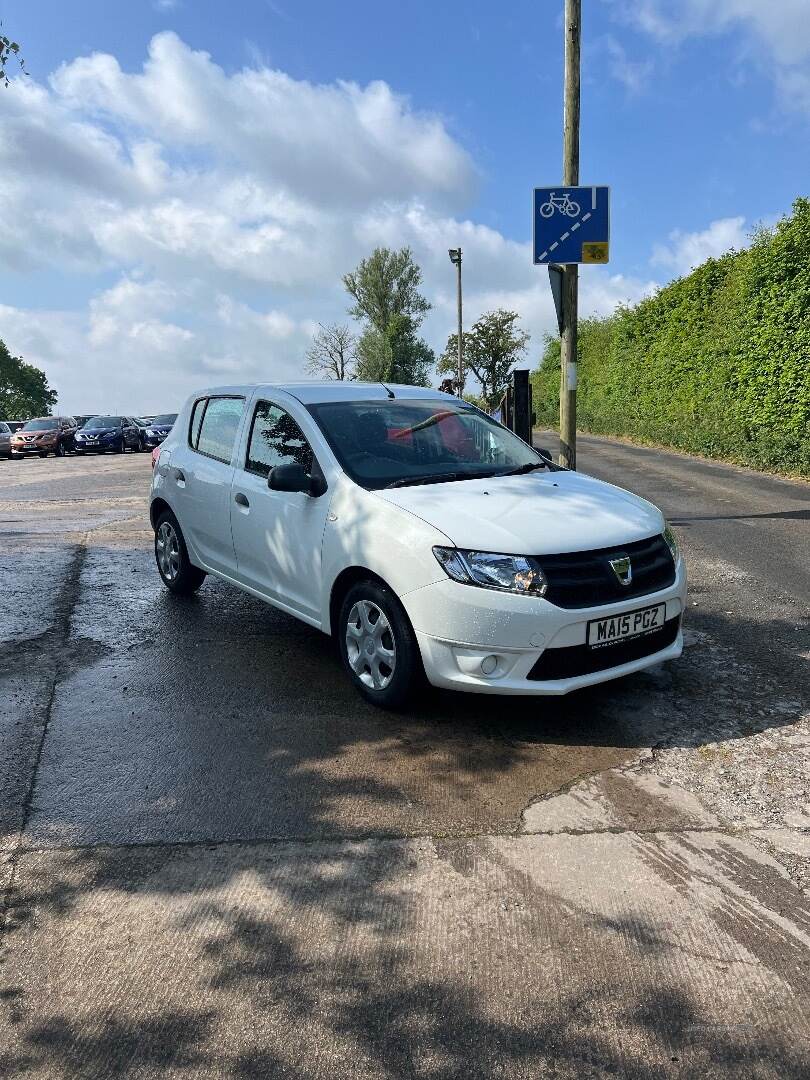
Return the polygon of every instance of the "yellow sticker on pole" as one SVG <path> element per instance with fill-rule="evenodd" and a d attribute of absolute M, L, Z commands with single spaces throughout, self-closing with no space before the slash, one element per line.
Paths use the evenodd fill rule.
<path fill-rule="evenodd" d="M 582 244 L 582 263 L 607 263 L 609 260 L 609 246 L 607 242 L 590 242 Z"/>

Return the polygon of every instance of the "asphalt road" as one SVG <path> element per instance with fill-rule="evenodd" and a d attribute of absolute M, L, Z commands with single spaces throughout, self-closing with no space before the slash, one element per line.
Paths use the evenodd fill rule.
<path fill-rule="evenodd" d="M 583 437 L 579 467 L 653 499 L 672 517 L 686 555 L 691 583 L 685 656 L 677 663 L 557 701 L 497 699 L 429 693 L 409 715 L 393 717 L 367 707 L 347 686 L 328 639 L 227 586 L 208 581 L 196 599 L 179 602 L 161 589 L 154 567 L 145 504 L 150 464 L 147 455 L 0 463 L 0 1077 L 556 1077 L 646 1076 L 805 1077 L 810 1073 L 810 806 L 808 693 L 810 486 L 654 451 Z"/>

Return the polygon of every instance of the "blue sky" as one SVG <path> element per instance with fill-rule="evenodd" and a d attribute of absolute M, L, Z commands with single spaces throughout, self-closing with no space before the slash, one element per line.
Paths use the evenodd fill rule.
<path fill-rule="evenodd" d="M 424 333 L 439 348 L 453 326 L 453 282 L 445 248 L 459 242 L 464 246 L 469 320 L 492 306 L 516 306 L 533 335 L 531 363 L 553 318 L 544 271 L 530 266 L 530 188 L 559 180 L 561 152 L 562 0 L 382 4 L 255 0 L 225 4 L 208 1 L 6 0 L 0 6 L 5 30 L 23 43 L 31 78 L 0 93 L 4 146 L 12 146 L 17 180 L 0 195 L 5 222 L 0 290 L 0 334 L 11 348 L 44 365 L 66 409 L 171 407 L 201 383 L 293 376 L 316 323 L 346 317 L 339 276 L 377 243 L 410 243 L 425 268 L 426 290 L 435 305 Z M 619 301 L 633 301 L 708 256 L 741 244 L 756 222 L 776 220 L 807 187 L 810 159 L 810 24 L 804 0 L 583 0 L 582 181 L 612 185 L 612 263 L 583 273 L 583 310 L 605 312 Z M 155 401 L 156 379 L 169 402 Z"/>

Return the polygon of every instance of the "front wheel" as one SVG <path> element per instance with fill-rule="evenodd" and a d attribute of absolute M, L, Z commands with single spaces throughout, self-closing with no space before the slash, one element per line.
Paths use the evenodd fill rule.
<path fill-rule="evenodd" d="M 66 449 L 64 443 L 58 442 L 55 451 L 55 457 L 62 457 L 66 456 Z"/>
<path fill-rule="evenodd" d="M 342 660 L 352 682 L 366 700 L 382 708 L 398 709 L 405 705 L 424 680 L 418 645 L 407 615 L 395 594 L 385 586 L 371 579 L 352 586 L 343 601 L 338 622 L 339 645 Z"/>
<path fill-rule="evenodd" d="M 48 457 L 48 451 L 44 451 L 46 452 L 39 452 L 40 459 L 44 459 Z"/>
<path fill-rule="evenodd" d="M 155 554 L 157 566 L 162 580 L 168 589 L 177 595 L 189 595 L 198 590 L 205 580 L 206 573 L 190 562 L 185 542 L 177 518 L 169 511 L 165 511 L 158 520 L 155 531 Z"/>

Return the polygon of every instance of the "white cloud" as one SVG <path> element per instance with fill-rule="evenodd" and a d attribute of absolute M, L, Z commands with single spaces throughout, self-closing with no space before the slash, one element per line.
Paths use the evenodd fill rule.
<path fill-rule="evenodd" d="M 0 99 L 0 128 L 7 170 L 0 191 L 0 259 L 20 277 L 33 272 L 70 275 L 73 296 L 84 282 L 85 301 L 72 311 L 57 304 L 0 307 L 0 334 L 12 349 L 45 369 L 66 411 L 169 410 L 200 385 L 229 381 L 278 380 L 301 376 L 304 351 L 318 323 L 346 319 L 347 299 L 339 278 L 377 245 L 411 246 L 425 274 L 424 290 L 435 305 L 423 328 L 430 343 L 439 350 L 455 324 L 455 276 L 446 249 L 460 244 L 464 250 L 465 324 L 496 305 L 515 308 L 534 337 L 528 362 L 536 362 L 542 334 L 556 325 L 546 271 L 532 266 L 530 248 L 464 216 L 463 209 L 477 178 L 473 163 L 438 116 L 422 113 L 384 83 L 313 85 L 260 65 L 228 76 L 205 53 L 190 50 L 174 33 L 156 35 L 141 73 L 125 73 L 113 56 L 97 54 L 61 66 L 46 86 L 20 79 Z M 606 314 L 619 302 L 638 300 L 656 284 L 607 274 L 603 268 L 583 268 L 581 312 Z"/>
<path fill-rule="evenodd" d="M 677 229 L 670 233 L 668 243 L 655 245 L 651 261 L 653 265 L 665 267 L 680 275 L 687 273 L 709 258 L 716 258 L 732 249 L 739 250 L 748 243 L 745 227 L 745 219 L 741 216 L 715 220 L 704 230 L 692 232 L 683 232 Z"/>
<path fill-rule="evenodd" d="M 653 62 L 649 60 L 631 60 L 622 44 L 612 35 L 607 35 L 602 41 L 602 47 L 607 55 L 608 69 L 612 77 L 621 83 L 629 94 L 637 94 L 647 86 L 653 71 Z"/>
<path fill-rule="evenodd" d="M 749 60 L 771 75 L 786 107 L 810 114 L 810 25 L 808 0 L 779 0 L 769 3 L 764 0 L 631 0 L 608 0 L 623 22 L 670 46 L 695 36 L 739 31 Z"/>

